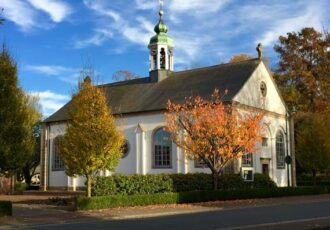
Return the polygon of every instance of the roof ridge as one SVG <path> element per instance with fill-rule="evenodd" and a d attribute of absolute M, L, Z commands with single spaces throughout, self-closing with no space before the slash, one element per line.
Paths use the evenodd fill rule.
<path fill-rule="evenodd" d="M 133 82 L 140 83 L 147 83 L 149 82 L 145 82 L 143 81 L 149 79 L 149 77 L 140 77 L 142 78 L 137 78 L 128 80 L 120 81 L 108 83 L 97 85 L 97 87 L 109 87 L 114 86 L 127 85 L 129 83 L 135 83 Z"/>
<path fill-rule="evenodd" d="M 214 68 L 222 66 L 230 65 L 234 65 L 246 62 L 256 61 L 258 60 L 262 61 L 261 59 L 257 58 L 251 58 L 251 59 L 239 61 L 238 62 L 234 62 L 230 63 L 231 62 L 226 63 L 222 63 L 214 65 L 202 67 L 200 67 L 192 69 L 178 71 L 174 71 L 174 73 L 178 73 L 187 72 L 198 70 Z"/>

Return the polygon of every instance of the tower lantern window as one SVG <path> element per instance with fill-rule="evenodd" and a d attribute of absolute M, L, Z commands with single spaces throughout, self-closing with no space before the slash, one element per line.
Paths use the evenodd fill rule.
<path fill-rule="evenodd" d="M 161 69 L 165 69 L 166 65 L 166 60 L 165 62 L 166 59 L 165 52 L 164 48 L 161 48 L 160 55 L 160 65 Z"/>

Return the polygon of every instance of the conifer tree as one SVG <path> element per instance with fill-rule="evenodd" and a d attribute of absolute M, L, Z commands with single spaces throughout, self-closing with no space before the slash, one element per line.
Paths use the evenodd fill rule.
<path fill-rule="evenodd" d="M 97 173 L 104 170 L 112 170 L 117 166 L 122 155 L 121 150 L 124 140 L 122 134 L 116 129 L 114 117 L 111 115 L 111 111 L 107 105 L 104 93 L 101 89 L 92 85 L 89 77 L 86 77 L 84 81 L 80 86 L 80 90 L 77 94 L 73 96 L 71 106 L 69 113 L 71 119 L 68 125 L 66 134 L 58 139 L 59 153 L 66 167 L 66 173 L 70 176 L 85 176 L 87 180 L 87 196 L 91 197 L 91 184 L 93 176 Z"/>
<path fill-rule="evenodd" d="M 27 130 L 23 128 L 24 118 L 22 98 L 23 96 L 23 91 L 18 87 L 17 68 L 16 64 L 6 49 L 4 48 L 0 54 L 0 173 L 6 176 L 11 176 L 17 173 L 24 163 L 24 154 L 23 156 L 25 138 L 27 134 Z"/>

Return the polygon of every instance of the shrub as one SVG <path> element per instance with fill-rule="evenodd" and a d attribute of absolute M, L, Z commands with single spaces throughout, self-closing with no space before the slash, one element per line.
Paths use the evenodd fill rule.
<path fill-rule="evenodd" d="M 80 210 L 101 209 L 119 207 L 148 205 L 157 204 L 172 204 L 177 203 L 178 199 L 178 194 L 174 193 L 160 193 L 156 194 L 132 195 L 127 196 L 123 195 L 106 196 L 92 197 L 91 198 L 85 197 L 76 197 L 76 210 Z"/>
<path fill-rule="evenodd" d="M 275 182 L 267 175 L 259 173 L 255 173 L 254 176 L 254 181 L 250 183 L 253 188 L 276 188 L 277 186 Z"/>
<path fill-rule="evenodd" d="M 172 183 L 171 178 L 167 175 L 163 174 L 159 174 L 137 175 L 139 174 L 129 175 L 115 174 L 108 177 L 97 177 L 93 183 L 92 192 L 93 196 L 118 195 L 125 195 L 146 194 L 163 193 L 172 191 Z"/>
<path fill-rule="evenodd" d="M 311 174 L 302 174 L 298 176 L 297 177 L 297 184 L 301 186 L 310 186 L 314 185 L 314 183 L 313 178 Z M 326 186 L 330 186 L 330 175 L 317 175 L 315 179 L 315 184 L 318 185 Z"/>
<path fill-rule="evenodd" d="M 213 180 L 211 174 L 201 173 L 195 173 L 191 174 L 153 174 L 141 175 L 137 174 L 129 175 L 115 174 L 108 177 L 96 177 L 93 183 L 92 190 L 93 196 L 124 195 L 151 194 L 161 193 L 180 192 L 211 190 L 213 189 Z M 255 182 L 245 182 L 239 174 L 224 174 L 219 176 L 218 185 L 218 190 L 235 190 L 249 187 L 258 188 L 272 188 L 276 187 L 275 183 L 267 176 L 255 173 Z"/>
<path fill-rule="evenodd" d="M 211 175 L 210 174 L 200 173 L 195 173 L 193 174 L 189 173 L 187 174 L 169 174 L 167 175 L 171 178 L 173 186 L 172 191 L 173 192 L 181 192 L 192 191 L 207 190 L 211 190 L 213 187 L 213 180 Z"/>
<path fill-rule="evenodd" d="M 165 204 L 188 203 L 202 202 L 220 200 L 250 199 L 261 198 L 291 196 L 322 194 L 330 193 L 330 187 L 299 187 L 295 188 L 291 187 L 286 187 L 284 188 L 265 188 L 261 189 L 257 188 L 250 188 L 231 190 L 226 190 L 196 191 L 176 193 L 161 193 L 155 194 L 133 195 L 127 196 L 123 195 L 107 196 L 93 197 L 89 198 L 85 197 L 80 197 L 76 198 L 76 209 L 79 210 L 100 209 L 129 206 L 137 206 L 157 204 Z"/>
<path fill-rule="evenodd" d="M 12 214 L 12 203 L 9 201 L 0 201 L 0 217 L 3 216 L 11 216 Z"/>
<path fill-rule="evenodd" d="M 24 191 L 25 191 L 27 186 L 26 187 L 26 183 L 15 183 L 14 189 L 15 191 L 20 193 Z"/>
<path fill-rule="evenodd" d="M 247 184 L 246 183 L 242 177 L 238 174 L 223 174 L 219 176 L 218 185 L 218 189 L 223 190 L 232 190 L 241 189 L 245 188 Z"/>

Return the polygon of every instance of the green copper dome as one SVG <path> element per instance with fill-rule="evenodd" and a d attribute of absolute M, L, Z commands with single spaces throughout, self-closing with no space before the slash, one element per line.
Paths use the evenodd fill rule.
<path fill-rule="evenodd" d="M 168 28 L 167 25 L 162 21 L 164 20 L 160 20 L 158 24 L 154 27 L 154 30 L 157 34 L 162 33 L 166 33 L 168 32 Z"/>
<path fill-rule="evenodd" d="M 162 18 L 164 13 L 162 12 L 164 11 L 159 11 L 160 19 L 158 23 L 154 28 L 154 30 L 156 33 L 156 35 L 151 38 L 149 44 L 149 45 L 154 44 L 161 43 L 165 43 L 170 46 L 172 47 L 174 46 L 173 39 L 171 38 L 167 35 L 168 29 L 167 25 L 164 22 Z"/>

